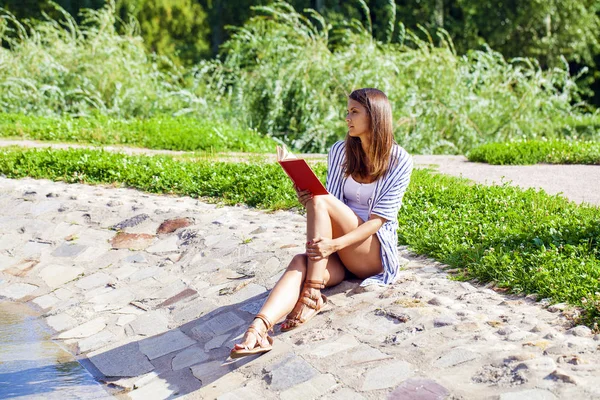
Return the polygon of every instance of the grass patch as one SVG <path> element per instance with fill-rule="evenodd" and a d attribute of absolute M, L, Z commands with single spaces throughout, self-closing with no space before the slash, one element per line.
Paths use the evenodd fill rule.
<path fill-rule="evenodd" d="M 551 196 L 542 191 L 524 190 L 516 187 L 472 185 L 468 180 L 416 171 L 399 216 L 400 226 L 399 241 L 410 245 L 413 251 L 430 256 L 453 267 L 461 268 L 464 279 L 477 279 L 483 282 L 495 282 L 496 286 L 509 289 L 514 293 L 537 294 L 539 298 L 548 298 L 555 302 L 565 302 L 584 307 L 587 321 L 599 321 L 600 309 L 600 208 L 577 205 L 560 196 Z"/>
<path fill-rule="evenodd" d="M 82 118 L 76 118 L 66 115 L 60 118 L 35 116 L 18 114 L 0 114 L 0 137 L 69 142 L 86 143 L 97 145 L 124 145 L 154 149 L 213 152 L 226 151 L 234 151 L 260 153 L 273 153 L 276 144 L 273 140 L 249 129 L 236 129 L 225 124 L 185 117 L 158 116 L 145 119 L 121 119 L 100 115 Z"/>
<path fill-rule="evenodd" d="M 583 308 L 585 321 L 591 324 L 600 321 L 600 241 L 600 208 L 577 205 L 559 196 L 551 196 L 543 192 L 512 187 L 474 185 L 467 180 L 439 175 L 423 170 L 415 170 L 398 218 L 400 224 L 399 241 L 421 254 L 426 254 L 463 271 L 459 277 L 495 282 L 497 286 L 519 293 L 535 293 L 541 298 L 549 298 L 554 302 L 568 302 Z M 29 177 L 87 183 L 119 183 L 149 192 L 221 198 L 227 204 L 243 203 L 265 209 L 288 209 L 298 206 L 290 181 L 276 163 L 232 163 L 212 161 L 184 162 L 165 156 L 132 156 L 95 150 L 70 150 L 6 148 L 0 151 L 0 172 L 11 178 Z M 316 173 L 322 180 L 326 174 L 325 164 L 316 164 Z"/>
<path fill-rule="evenodd" d="M 591 164 L 600 165 L 600 142 L 556 140 L 544 141 L 535 140 L 537 141 L 528 141 L 484 144 L 471 150 L 467 155 L 468 159 L 475 162 L 482 162 L 499 165 L 522 165 L 542 163 L 557 164 Z"/>

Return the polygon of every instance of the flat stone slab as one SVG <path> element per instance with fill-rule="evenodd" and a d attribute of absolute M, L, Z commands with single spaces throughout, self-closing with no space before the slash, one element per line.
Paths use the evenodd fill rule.
<path fill-rule="evenodd" d="M 16 260 L 17 261 L 14 257 L 10 257 L 0 253 L 0 271 L 4 271 L 14 264 Z"/>
<path fill-rule="evenodd" d="M 118 289 L 114 289 L 107 293 L 101 294 L 94 297 L 90 299 L 91 303 L 99 305 L 105 305 L 110 306 L 111 309 L 119 308 L 129 303 L 135 299 L 135 295 L 129 290 L 125 288 L 120 288 Z"/>
<path fill-rule="evenodd" d="M 143 250 L 150 246 L 154 240 L 155 236 L 147 234 L 136 234 L 132 233 L 118 232 L 113 238 L 110 243 L 113 248 L 118 249 Z"/>
<path fill-rule="evenodd" d="M 93 262 L 100 259 L 109 251 L 110 251 L 110 247 L 108 245 L 105 247 L 89 247 L 84 251 L 73 259 L 77 263 L 86 263 Z"/>
<path fill-rule="evenodd" d="M 36 298 L 31 301 L 34 304 L 42 309 L 46 309 L 50 308 L 56 304 L 59 300 L 57 297 L 51 294 L 47 294 Z"/>
<path fill-rule="evenodd" d="M 285 400 L 308 399 L 316 399 L 323 395 L 337 384 L 337 382 L 334 376 L 329 374 L 322 375 L 319 375 L 307 381 L 294 386 L 280 393 L 280 399 Z"/>
<path fill-rule="evenodd" d="M 36 266 L 38 265 L 39 261 L 37 260 L 31 260 L 25 259 L 27 260 L 21 260 L 20 262 L 16 263 L 9 268 L 8 267 L 4 271 L 4 273 L 12 275 L 16 277 L 23 277 L 27 276 L 30 271 Z M 3 256 L 0 253 L 0 263 L 2 262 L 1 260 Z M 0 265 L 0 270 L 3 269 Z M 14 259 L 13 261 L 10 263 L 14 263 Z"/>
<path fill-rule="evenodd" d="M 115 335 L 111 332 L 106 329 L 102 331 L 87 338 L 81 340 L 77 342 L 78 354 L 85 353 L 100 348 L 109 344 L 116 339 Z"/>
<path fill-rule="evenodd" d="M 106 326 L 106 322 L 103 317 L 99 317 L 81 325 L 77 327 L 62 333 L 56 337 L 59 339 L 68 339 L 85 338 L 93 335 L 103 330 Z"/>
<path fill-rule="evenodd" d="M 87 249 L 87 246 L 75 244 L 68 242 L 64 242 L 51 253 L 55 257 L 74 257 L 80 254 Z"/>
<path fill-rule="evenodd" d="M 221 379 L 225 379 L 229 376 L 230 370 L 229 366 L 220 360 L 215 360 L 194 365 L 190 368 L 195 378 L 199 380 L 205 382 L 213 380 L 211 379 L 222 377 Z"/>
<path fill-rule="evenodd" d="M 187 288 L 182 291 L 174 296 L 170 297 L 158 305 L 158 307 L 167 307 L 172 305 L 182 300 L 195 295 L 198 294 L 196 290 L 189 288 Z"/>
<path fill-rule="evenodd" d="M 178 391 L 178 387 L 173 385 L 165 379 L 157 378 L 151 382 L 147 384 L 128 393 L 128 397 L 132 400 L 164 399 L 168 399 L 172 397 Z"/>
<path fill-rule="evenodd" d="M 88 354 L 87 357 L 101 373 L 108 377 L 133 377 L 145 374 L 152 371 L 154 367 L 140 350 L 137 342 L 133 342 L 110 350 L 98 350 Z"/>
<path fill-rule="evenodd" d="M 148 262 L 148 261 L 144 255 L 145 254 L 139 253 L 135 253 L 125 258 L 124 261 L 130 263 L 144 263 Z"/>
<path fill-rule="evenodd" d="M 112 226 L 112 229 L 117 230 L 123 230 L 129 227 L 133 227 L 140 224 L 151 217 L 147 214 L 140 214 L 124 220 Z"/>
<path fill-rule="evenodd" d="M 388 388 L 394 386 L 407 379 L 413 375 L 413 366 L 405 361 L 398 361 L 393 363 L 377 367 L 368 371 L 361 389 L 363 391 L 375 390 Z"/>
<path fill-rule="evenodd" d="M 246 321 L 239 317 L 233 312 L 224 312 L 198 325 L 192 329 L 192 334 L 201 337 L 208 331 L 213 333 L 215 335 L 220 335 L 240 326 L 246 324 Z"/>
<path fill-rule="evenodd" d="M 163 312 L 159 311 L 154 311 L 140 316 L 136 319 L 130 323 L 130 325 L 135 334 L 145 336 L 151 336 L 160 334 L 167 331 L 169 322 L 167 316 Z"/>
<path fill-rule="evenodd" d="M 157 234 L 165 234 L 173 232 L 181 228 L 186 227 L 192 224 L 192 220 L 188 218 L 179 218 L 177 219 L 165 220 L 157 229 Z"/>
<path fill-rule="evenodd" d="M 447 389 L 433 380 L 420 378 L 412 378 L 405 381 L 401 384 L 393 391 L 388 395 L 387 400 L 445 400 L 450 393 Z"/>
<path fill-rule="evenodd" d="M 324 400 L 366 400 L 366 398 L 360 394 L 348 388 L 343 388 L 338 390 L 334 393 L 330 395 L 323 397 Z"/>
<path fill-rule="evenodd" d="M 456 348 L 451 350 L 447 353 L 442 356 L 433 363 L 433 365 L 440 368 L 451 367 L 473 360 L 478 358 L 478 354 L 470 350 L 463 348 Z"/>
<path fill-rule="evenodd" d="M 552 393 L 546 390 L 538 389 L 532 389 L 528 390 L 518 391 L 506 393 L 501 394 L 499 399 L 502 400 L 558 400 L 558 397 Z"/>
<path fill-rule="evenodd" d="M 65 331 L 63 330 L 69 329 L 77 325 L 76 319 L 65 313 L 47 317 L 46 322 L 51 328 L 58 332 Z"/>
<path fill-rule="evenodd" d="M 28 241 L 23 247 L 19 249 L 19 253 L 26 258 L 30 258 L 39 257 L 42 253 L 46 253 L 52 246 L 46 243 L 41 243 L 33 241 Z"/>
<path fill-rule="evenodd" d="M 147 278 L 152 277 L 160 273 L 161 269 L 157 266 L 150 266 L 146 267 L 141 267 L 128 276 L 127 278 L 129 282 L 136 282 L 141 281 Z"/>
<path fill-rule="evenodd" d="M 328 357 L 339 352 L 346 351 L 355 347 L 360 344 L 354 336 L 350 335 L 345 335 L 334 341 L 317 346 L 309 352 L 309 354 L 320 358 Z"/>
<path fill-rule="evenodd" d="M 229 337 L 229 334 L 224 334 L 222 335 L 216 336 L 209 340 L 205 345 L 205 351 L 214 350 L 212 349 L 220 348 L 226 341 Z"/>
<path fill-rule="evenodd" d="M 135 320 L 137 317 L 137 315 L 131 314 L 126 314 L 119 317 L 116 324 L 119 326 L 124 326 Z"/>
<path fill-rule="evenodd" d="M 263 294 L 267 291 L 266 288 L 258 284 L 250 283 L 245 287 L 237 292 L 231 295 L 231 303 L 240 303 L 245 301 L 253 297 Z"/>
<path fill-rule="evenodd" d="M 79 280 L 75 285 L 77 287 L 84 290 L 88 290 L 100 286 L 104 286 L 114 280 L 111 276 L 102 272 L 98 272 L 91 275 L 85 277 Z"/>
<path fill-rule="evenodd" d="M 207 299 L 198 299 L 190 301 L 190 304 L 176 304 L 175 306 L 176 308 L 172 311 L 170 315 L 173 321 L 179 324 L 187 322 L 192 321 L 205 314 L 213 310 L 214 310 L 215 304 L 211 300 Z M 179 308 L 176 306 L 182 306 Z"/>
<path fill-rule="evenodd" d="M 196 343 L 196 341 L 192 339 L 179 330 L 173 330 L 159 336 L 141 340 L 139 343 L 139 350 L 151 360 L 181 349 L 188 347 Z"/>
<path fill-rule="evenodd" d="M 177 370 L 188 367 L 192 365 L 204 362 L 208 360 L 209 356 L 202 348 L 195 346 L 186 349 L 182 351 L 175 356 L 172 361 L 172 370 Z"/>
<path fill-rule="evenodd" d="M 153 245 L 145 249 L 147 252 L 157 254 L 167 253 L 171 252 L 175 252 L 179 250 L 179 248 L 177 244 L 178 240 L 179 240 L 177 236 L 172 236 L 165 239 L 159 241 Z"/>
<path fill-rule="evenodd" d="M 37 286 L 25 283 L 15 283 L 9 285 L 5 287 L 0 288 L 0 297 L 5 297 L 12 300 L 18 300 L 23 298 L 29 295 L 39 288 Z"/>
<path fill-rule="evenodd" d="M 49 265 L 40 271 L 39 275 L 49 287 L 53 289 L 58 287 L 77 278 L 81 274 L 84 272 L 84 268 L 59 265 Z"/>
<path fill-rule="evenodd" d="M 244 311 L 252 315 L 255 315 L 259 313 L 263 305 L 264 305 L 265 299 L 259 299 L 259 300 L 248 302 L 243 305 L 239 308 L 242 311 Z"/>
<path fill-rule="evenodd" d="M 181 279 L 175 279 L 174 281 L 164 285 L 163 287 L 152 294 L 152 298 L 157 299 L 167 299 L 172 297 L 183 291 L 183 290 L 187 288 L 187 284 Z"/>
<path fill-rule="evenodd" d="M 294 355 L 291 356 L 272 366 L 270 371 L 267 376 L 267 382 L 271 390 L 278 391 L 282 391 L 309 380 L 318 374 L 318 371 L 303 359 Z"/>

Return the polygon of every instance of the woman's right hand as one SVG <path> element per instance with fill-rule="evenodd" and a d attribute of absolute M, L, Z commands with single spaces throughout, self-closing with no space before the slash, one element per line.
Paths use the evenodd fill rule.
<path fill-rule="evenodd" d="M 301 190 L 296 186 L 293 187 L 295 188 L 298 198 L 299 202 L 303 205 L 302 206 L 306 208 L 306 206 L 307 202 L 311 200 L 313 197 L 313 193 L 307 190 Z"/>

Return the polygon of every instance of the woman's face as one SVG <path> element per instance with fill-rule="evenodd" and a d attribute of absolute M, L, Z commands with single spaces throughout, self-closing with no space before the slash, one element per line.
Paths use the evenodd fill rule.
<path fill-rule="evenodd" d="M 365 107 L 358 102 L 354 100 L 349 98 L 347 108 L 346 122 L 348 126 L 348 132 L 350 136 L 363 138 L 370 134 L 370 120 L 369 116 Z"/>

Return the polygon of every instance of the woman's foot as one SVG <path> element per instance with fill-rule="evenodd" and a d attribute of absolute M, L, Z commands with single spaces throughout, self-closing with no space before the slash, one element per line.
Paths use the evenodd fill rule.
<path fill-rule="evenodd" d="M 265 353 L 272 349 L 273 339 L 268 335 L 268 331 L 272 329 L 272 324 L 264 314 L 258 314 L 248 328 L 241 344 L 235 344 L 230 353 L 230 358 L 237 358 L 255 354 Z"/>
<path fill-rule="evenodd" d="M 324 281 L 307 280 L 304 284 L 303 290 L 293 310 L 288 315 L 285 320 L 281 325 L 281 331 L 288 331 L 296 328 L 307 322 L 319 313 L 324 307 L 327 301 L 327 297 L 321 293 L 320 289 L 325 288 Z"/>

